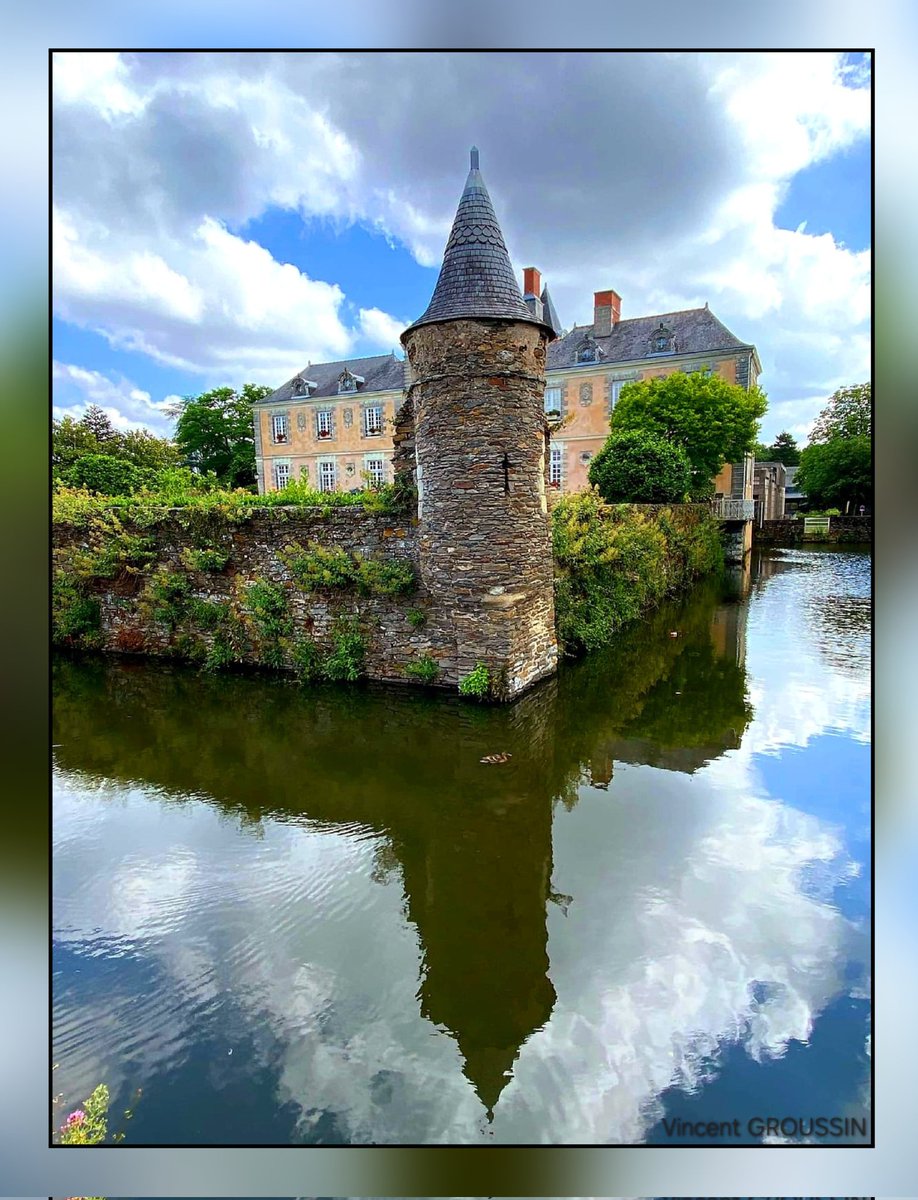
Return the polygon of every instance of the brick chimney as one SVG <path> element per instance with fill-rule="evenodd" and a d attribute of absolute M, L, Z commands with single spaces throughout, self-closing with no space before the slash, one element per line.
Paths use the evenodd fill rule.
<path fill-rule="evenodd" d="M 601 337 L 608 336 L 615 325 L 620 321 L 621 303 L 621 297 L 613 290 L 606 290 L 594 292 L 594 336 Z"/>
<path fill-rule="evenodd" d="M 544 318 L 542 302 L 540 296 L 542 286 L 540 271 L 533 267 L 526 267 L 523 274 L 523 294 L 524 302 L 534 317 L 541 322 Z"/>

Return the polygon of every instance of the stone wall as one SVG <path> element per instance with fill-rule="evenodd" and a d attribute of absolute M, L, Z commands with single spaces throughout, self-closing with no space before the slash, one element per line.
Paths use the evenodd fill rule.
<path fill-rule="evenodd" d="M 766 521 L 753 527 L 753 545 L 790 547 L 804 543 L 871 543 L 873 534 L 873 519 L 871 515 L 859 516 L 831 516 L 829 530 L 804 534 L 804 521 L 802 517 Z"/>
<path fill-rule="evenodd" d="M 422 580 L 436 607 L 452 609 L 459 674 L 464 677 L 479 661 L 487 665 L 503 694 L 511 697 L 554 670 L 557 663 L 550 526 L 545 488 L 544 382 L 546 335 L 540 327 L 518 321 L 481 321 L 468 319 L 414 327 L 404 340 L 411 369 L 410 402 L 413 408 L 419 520 L 419 559 Z"/>
<path fill-rule="evenodd" d="M 247 588 L 258 581 L 282 586 L 293 628 L 291 635 L 282 641 L 280 659 L 267 665 L 290 669 L 296 664 L 292 646 L 298 639 L 312 641 L 322 654 L 333 649 L 335 632 L 345 623 L 354 624 L 366 642 L 366 676 L 381 680 L 406 680 L 405 667 L 427 654 L 440 664 L 438 683 L 456 686 L 458 679 L 451 612 L 437 606 L 421 581 L 418 566 L 418 527 L 416 518 L 367 512 L 357 507 L 320 510 L 275 508 L 255 509 L 246 521 L 235 523 L 220 515 L 187 525 L 178 513 L 149 529 L 125 529 L 153 540 L 156 557 L 141 568 L 122 567 L 109 577 L 88 578 L 81 585 L 87 596 L 99 602 L 100 624 L 95 644 L 106 651 L 187 658 L 190 634 L 198 644 L 210 645 L 215 635 L 186 617 L 172 626 L 155 616 L 151 588 L 162 571 L 187 580 L 186 608 L 191 600 L 230 604 L 242 612 Z M 410 564 L 417 574 L 418 587 L 398 595 L 365 594 L 355 586 L 311 592 L 298 584 L 287 561 L 287 548 L 312 544 L 381 562 Z M 98 535 L 93 529 L 54 524 L 53 547 L 57 567 L 74 579 L 74 555 L 98 553 Z M 187 555 L 204 545 L 216 547 L 229 556 L 222 570 L 189 569 Z M 264 644 L 249 630 L 241 642 L 236 662 L 264 666 Z"/>

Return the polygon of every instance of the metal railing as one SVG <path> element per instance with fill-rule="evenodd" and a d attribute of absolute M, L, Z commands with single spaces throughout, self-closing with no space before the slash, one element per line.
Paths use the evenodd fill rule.
<path fill-rule="evenodd" d="M 721 520 L 740 521 L 753 520 L 755 512 L 755 503 L 753 499 L 730 498 L 723 498 L 710 501 L 713 514 Z"/>

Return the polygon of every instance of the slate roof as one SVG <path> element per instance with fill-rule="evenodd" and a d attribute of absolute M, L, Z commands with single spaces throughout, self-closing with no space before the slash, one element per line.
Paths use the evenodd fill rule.
<path fill-rule="evenodd" d="M 608 336 L 593 338 L 593 325 L 575 326 L 568 334 L 549 345 L 546 369 L 550 371 L 577 365 L 577 352 L 585 342 L 592 341 L 604 352 L 598 361 L 606 364 L 641 359 L 665 361 L 669 353 L 651 354 L 651 340 L 661 323 L 674 337 L 675 354 L 702 353 L 741 348 L 754 349 L 750 344 L 742 342 L 724 326 L 707 307 L 623 320 L 617 323 Z"/>
<path fill-rule="evenodd" d="M 562 326 L 559 319 L 547 285 L 545 285 L 540 298 L 543 306 L 543 314 L 547 323 L 550 325 L 557 338 L 561 336 L 562 330 Z"/>
<path fill-rule="evenodd" d="M 479 169 L 478 150 L 472 147 L 471 166 L 445 251 L 441 270 L 431 301 L 423 315 L 408 328 L 459 318 L 497 318 L 521 321 L 547 327 L 530 313 L 524 302 L 488 192 Z"/>
<path fill-rule="evenodd" d="M 338 378 L 345 369 L 365 380 L 355 393 L 341 393 L 350 396 L 392 390 L 402 390 L 405 385 L 405 362 L 390 354 L 309 365 L 257 404 L 274 405 L 291 400 L 302 401 L 319 397 L 338 397 Z M 298 377 L 316 383 L 318 388 L 300 392 L 295 392 L 294 383 Z"/>

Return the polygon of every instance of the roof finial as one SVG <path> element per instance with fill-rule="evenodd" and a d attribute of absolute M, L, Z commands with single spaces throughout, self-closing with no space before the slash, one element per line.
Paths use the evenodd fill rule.
<path fill-rule="evenodd" d="M 473 146 L 470 152 L 470 169 L 476 170 L 479 169 L 479 151 L 477 147 Z"/>

